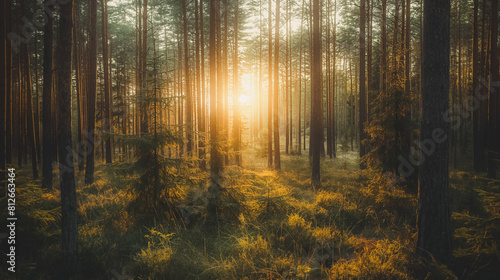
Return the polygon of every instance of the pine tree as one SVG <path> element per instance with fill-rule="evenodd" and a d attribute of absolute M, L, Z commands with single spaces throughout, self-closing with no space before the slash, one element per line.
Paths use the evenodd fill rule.
<path fill-rule="evenodd" d="M 59 117 L 58 121 L 59 149 L 60 182 L 61 188 L 61 207 L 62 215 L 61 219 L 62 227 L 62 247 L 66 267 L 68 274 L 72 275 L 76 272 L 78 260 L 78 236 L 77 211 L 76 190 L 73 159 L 71 152 L 72 143 L 71 128 L 71 68 L 72 42 L 73 12 L 74 1 L 70 0 L 67 4 L 61 4 L 60 9 L 59 38 L 57 62 L 58 70 L 58 79 L 57 84 Z"/>
<path fill-rule="evenodd" d="M 435 147 L 434 152 L 427 156 L 420 167 L 419 180 L 419 195 L 417 224 L 418 234 L 416 248 L 417 253 L 424 256 L 431 255 L 439 261 L 447 263 L 451 256 L 451 238 L 449 198 L 448 143 L 448 125 L 443 118 L 443 114 L 449 109 L 449 73 L 450 63 L 449 59 L 450 49 L 450 0 L 424 0 L 424 17 L 422 63 L 422 120 L 421 133 L 422 139 L 434 141 Z"/>

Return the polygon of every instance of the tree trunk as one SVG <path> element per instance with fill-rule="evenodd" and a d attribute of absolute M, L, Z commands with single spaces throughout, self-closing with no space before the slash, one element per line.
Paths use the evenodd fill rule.
<path fill-rule="evenodd" d="M 449 185 L 448 156 L 448 125 L 443 118 L 443 114 L 449 109 L 449 74 L 450 62 L 449 58 L 450 50 L 449 40 L 450 36 L 450 0 L 424 0 L 424 15 L 422 65 L 422 120 L 421 133 L 422 139 L 429 140 L 435 148 L 433 153 L 427 156 L 420 167 L 419 178 L 419 196 L 417 226 L 418 234 L 416 249 L 417 253 L 427 257 L 431 255 L 439 261 L 444 263 L 448 262 L 451 256 L 451 237 L 449 199 L 448 189 Z"/>
<path fill-rule="evenodd" d="M 112 119 L 111 112 L 111 103 L 110 80 L 110 70 L 108 70 L 108 30 L 107 7 L 107 0 L 101 0 L 102 24 L 102 45 L 103 57 L 104 79 L 104 86 L 105 108 L 105 112 L 104 121 L 105 131 L 108 135 L 106 136 L 105 145 L 105 153 L 106 163 L 112 163 L 112 154 L 111 135 L 109 135 L 111 132 Z"/>
<path fill-rule="evenodd" d="M 360 7 L 360 36 L 359 40 L 360 44 L 360 57 L 359 80 L 359 153 L 361 159 L 366 153 L 366 149 L 364 143 L 363 143 L 367 136 L 364 130 L 367 120 L 366 92 L 365 77 L 365 27 L 366 29 L 365 18 L 366 14 L 365 7 L 365 0 L 361 0 Z M 363 169 L 365 168 L 365 164 L 360 161 L 360 168 Z"/>
<path fill-rule="evenodd" d="M 141 110 L 142 114 L 141 119 L 141 134 L 146 134 L 149 132 L 148 105 L 148 100 L 147 102 L 148 97 L 147 78 L 147 34 L 147 4 L 148 0 L 144 0 L 143 6 L 142 21 L 143 19 L 142 28 L 142 42 L 141 40 L 142 45 L 141 47 L 142 53 L 140 54 L 141 58 L 142 65 L 140 65 L 141 69 L 140 78 L 141 76 L 141 91 L 142 103 Z"/>
<path fill-rule="evenodd" d="M 273 104 L 274 108 L 273 112 L 274 130 L 274 170 L 281 170 L 280 152 L 279 125 L 279 76 L 279 37 L 280 15 L 280 0 L 276 0 L 276 8 L 275 15 L 276 13 L 275 32 L 275 41 L 274 72 L 274 95 Z"/>
<path fill-rule="evenodd" d="M 84 165 L 83 163 L 85 159 L 83 140 L 84 109 L 83 102 L 84 102 L 81 69 L 79 46 L 77 21 L 75 8 L 74 10 L 73 42 L 74 50 L 74 55 L 73 59 L 76 79 L 77 111 L 77 126 L 78 142 L 77 149 L 78 157 L 77 164 L 80 172 L 84 170 Z M 49 72 L 48 75 L 52 75 Z M 52 68 L 52 65 L 49 66 Z M 45 75 L 44 80 L 45 82 Z"/>
<path fill-rule="evenodd" d="M 71 149 L 72 145 L 71 126 L 71 59 L 72 51 L 73 1 L 71 0 L 67 3 L 60 6 L 60 23 L 58 51 L 58 83 L 57 83 L 59 118 L 58 124 L 60 177 L 61 193 L 62 248 L 67 271 L 69 275 L 75 274 L 77 268 L 78 254 L 78 239 L 77 210 L 76 191 L 73 159 Z M 94 0 L 93 8 L 96 7 Z"/>
<path fill-rule="evenodd" d="M 301 138 L 302 130 L 302 126 L 301 128 L 302 120 L 302 112 L 301 114 L 302 106 L 302 67 L 303 45 L 303 30 L 304 18 L 305 4 L 305 0 L 302 1 L 301 21 L 300 28 L 299 61 L 299 72 L 298 76 L 299 82 L 299 92 L 298 115 L 298 132 L 297 130 L 298 136 L 298 140 L 297 138 L 298 146 L 298 154 L 300 155 L 302 151 L 302 136 Z M 305 96 L 305 91 L 304 94 Z"/>
<path fill-rule="evenodd" d="M 239 98 L 240 96 L 239 92 L 238 69 L 239 65 L 238 52 L 238 34 L 239 24 L 238 20 L 239 6 L 238 0 L 236 0 L 235 23 L 234 30 L 235 34 L 234 53 L 234 58 L 233 62 L 234 68 L 233 78 L 234 76 L 233 91 L 233 142 L 235 155 L 236 165 L 241 166 L 241 156 L 240 152 L 241 140 L 241 125 L 240 120 L 241 118 Z"/>
<path fill-rule="evenodd" d="M 186 121 L 187 125 L 186 129 L 187 147 L 186 145 L 188 158 L 192 156 L 193 144 L 193 136 L 192 131 L 193 127 L 193 111 L 192 107 L 193 101 L 191 89 L 190 77 L 189 68 L 189 57 L 188 34 L 187 5 L 187 0 L 183 0 L 183 29 L 184 59 L 184 68 L 186 88 Z"/>
<path fill-rule="evenodd" d="M 86 137 L 87 149 L 87 153 L 85 177 L 85 184 L 88 185 L 92 184 L 94 180 L 94 169 L 95 145 L 96 141 L 95 134 L 95 110 L 96 106 L 97 68 L 97 34 L 96 30 L 97 8 L 97 0 L 90 0 L 90 18 L 89 41 L 88 67 L 87 104 L 87 133 Z"/>
<path fill-rule="evenodd" d="M 500 142 L 500 133 L 499 129 L 500 123 L 500 116 L 499 112 L 500 104 L 500 98 L 498 90 L 494 88 L 499 86 L 500 80 L 498 50 L 498 0 L 491 0 L 490 41 L 490 54 L 489 77 L 488 94 L 490 98 L 489 103 L 489 108 L 488 151 L 489 149 L 488 158 L 488 178 L 496 178 L 496 162 L 498 157 Z"/>
<path fill-rule="evenodd" d="M 199 131 L 202 137 L 202 142 L 200 145 L 200 155 L 201 163 L 200 168 L 205 171 L 206 168 L 205 149 L 207 125 L 206 126 L 207 120 L 207 109 L 208 105 L 206 101 L 208 97 L 205 91 L 205 43 L 204 39 L 203 6 L 203 0 L 200 0 L 200 30 L 201 52 L 201 90 L 202 98 L 201 102 L 203 106 L 202 109 L 202 130 Z"/>
<path fill-rule="evenodd" d="M 269 38 L 268 36 L 269 44 L 269 48 L 268 70 L 269 74 L 268 75 L 269 82 L 268 83 L 268 105 L 267 103 L 268 111 L 268 168 L 272 168 L 273 164 L 273 125 L 272 127 L 273 121 L 273 108 L 272 101 L 273 103 L 273 98 L 272 75 L 273 75 L 272 68 L 272 18 L 271 1 L 273 0 L 268 0 L 268 22 Z"/>
<path fill-rule="evenodd" d="M 379 85 L 380 89 L 381 92 L 385 92 L 387 88 L 386 88 L 387 66 L 387 30 L 386 32 L 387 24 L 387 19 L 386 10 L 387 6 L 386 1 L 388 0 L 382 0 L 382 8 L 381 15 L 382 19 L 381 26 L 381 44 L 380 67 L 380 83 L 379 81 L 380 87 Z"/>
<path fill-rule="evenodd" d="M 323 98 L 322 91 L 322 63 L 320 23 L 320 0 L 313 0 L 313 15 L 312 20 L 313 24 L 312 35 L 312 55 L 311 68 L 312 72 L 311 79 L 311 128 L 310 143 L 312 158 L 312 185 L 315 187 L 321 187 L 320 168 L 320 157 L 322 141 L 323 119 L 323 112 L 321 99 Z"/>
<path fill-rule="evenodd" d="M 24 73 L 26 89 L 26 101 L 27 123 L 27 141 L 29 141 L 29 145 L 31 150 L 31 158 L 33 178 L 38 179 L 37 153 L 36 145 L 35 132 L 35 127 L 34 123 L 35 121 L 33 112 L 32 83 L 30 60 L 28 49 L 28 45 L 24 44 L 23 50 L 24 54 Z"/>
<path fill-rule="evenodd" d="M 6 183 L 3 182 L 6 180 L 6 137 L 7 103 L 7 95 L 6 74 L 7 70 L 6 55 L 6 51 L 7 39 L 6 35 L 7 11 L 7 1 L 2 1 L 1 5 L 0 18 L 2 22 L 0 29 L 0 183 L 0 189 L 2 192 L 2 197 L 4 197 L 6 193 Z"/>
<path fill-rule="evenodd" d="M 217 92 L 217 85 L 216 81 L 217 77 L 217 62 L 218 58 L 216 53 L 218 45 L 216 42 L 217 34 L 218 30 L 217 25 L 219 22 L 219 0 L 210 0 L 210 23 L 209 46 L 210 88 L 210 130 L 211 150 L 210 155 L 211 189 L 211 199 L 207 207 L 210 215 L 215 216 L 217 208 L 217 201 L 220 188 L 220 173 L 222 170 L 222 162 L 219 154 L 218 127 L 218 104 L 219 106 L 217 95 L 220 95 L 220 92 Z"/>
<path fill-rule="evenodd" d="M 205 130 L 205 117 L 203 113 L 205 105 L 204 102 L 204 93 L 201 89 L 201 83 L 203 83 L 203 80 L 201 80 L 201 71 L 205 71 L 202 67 L 200 70 L 200 30 L 203 30 L 203 25 L 200 27 L 199 20 L 200 13 L 202 16 L 203 6 L 201 2 L 199 11 L 198 8 L 198 0 L 195 0 L 195 28 L 196 68 L 196 81 L 197 103 L 198 127 L 198 132 L 199 136 L 198 143 L 198 150 L 199 166 L 202 171 L 205 171 L 206 167 L 204 146 L 205 136 L 204 134 Z M 202 40 L 201 42 L 202 46 L 204 43 Z"/>

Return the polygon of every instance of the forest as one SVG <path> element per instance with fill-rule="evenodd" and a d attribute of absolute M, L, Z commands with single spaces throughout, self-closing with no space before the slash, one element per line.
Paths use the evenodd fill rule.
<path fill-rule="evenodd" d="M 0 221 L 0 279 L 491 279 L 500 279 L 500 87 L 498 0 L 8 0 L 0 1 Z"/>

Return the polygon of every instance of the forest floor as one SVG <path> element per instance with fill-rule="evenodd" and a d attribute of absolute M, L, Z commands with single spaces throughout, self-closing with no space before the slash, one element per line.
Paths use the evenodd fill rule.
<path fill-rule="evenodd" d="M 302 155 L 282 155 L 282 172 L 267 170 L 267 159 L 254 148 L 246 148 L 243 159 L 243 167 L 230 166 L 226 168 L 216 221 L 207 222 L 205 213 L 208 176 L 175 186 L 177 215 L 171 215 L 166 218 L 150 219 L 130 210 L 131 195 L 129 186 L 138 176 L 119 173 L 120 165 L 97 165 L 94 184 L 87 186 L 83 185 L 83 173 L 77 173 L 78 216 L 81 268 L 75 279 L 499 279 L 500 271 L 500 182 L 486 180 L 464 171 L 451 171 L 451 204 L 453 216 L 454 242 L 453 260 L 449 267 L 421 259 L 414 252 L 416 233 L 416 195 L 399 188 L 388 189 L 377 186 L 377 176 L 369 172 L 359 170 L 359 159 L 356 152 L 339 152 L 338 158 L 322 160 L 322 188 L 316 189 L 311 188 L 309 160 L 306 150 Z M 17 206 L 19 225 L 17 229 L 18 262 L 16 275 L 18 279 L 63 279 L 59 272 L 61 263 L 60 194 L 57 188 L 50 192 L 41 191 L 39 180 L 28 180 L 29 174 L 26 168 L 17 175 Z M 15 279 L 6 270 L 2 269 L 0 279 Z M 2 254 L 2 267 L 6 263 Z M 7 249 L 2 241 L 2 251 Z M 5 221 L 5 212 L 0 217 Z"/>

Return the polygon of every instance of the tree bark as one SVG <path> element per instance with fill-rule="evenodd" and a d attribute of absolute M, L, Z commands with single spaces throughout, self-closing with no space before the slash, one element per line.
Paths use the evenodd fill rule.
<path fill-rule="evenodd" d="M 183 30 L 184 60 L 184 67 L 186 90 L 186 121 L 187 125 L 186 132 L 187 143 L 186 148 L 188 157 L 192 157 L 193 143 L 193 136 L 192 131 L 193 127 L 193 101 L 191 89 L 190 76 L 189 56 L 188 35 L 187 5 L 187 0 L 183 0 Z"/>
<path fill-rule="evenodd" d="M 323 98 L 322 89 L 322 63 L 320 23 L 320 0 L 313 0 L 313 15 L 312 19 L 313 25 L 312 40 L 311 83 L 311 130 L 310 143 L 312 158 L 312 185 L 315 187 L 321 187 L 320 168 L 320 157 L 322 141 L 323 119 L 323 111 L 321 99 Z"/>
<path fill-rule="evenodd" d="M 267 103 L 268 111 L 268 168 L 272 168 L 273 164 L 273 121 L 273 88 L 272 84 L 273 78 L 272 79 L 273 74 L 272 69 L 272 18 L 271 1 L 273 0 L 268 0 L 268 29 L 269 33 L 268 38 L 269 42 L 268 49 L 269 47 L 268 58 L 268 73 L 269 71 L 268 77 L 269 81 L 268 82 L 268 105 Z"/>
<path fill-rule="evenodd" d="M 279 115 L 279 52 L 279 37 L 280 15 L 280 0 L 276 0 L 276 8 L 275 15 L 276 13 L 275 32 L 275 41 L 274 72 L 274 87 L 273 104 L 274 108 L 273 112 L 274 130 L 274 170 L 281 170 L 280 152 Z"/>
<path fill-rule="evenodd" d="M 26 91 L 26 99 L 27 127 L 27 136 L 31 152 L 31 158 L 33 178 L 38 180 L 37 152 L 35 128 L 35 120 L 33 112 L 33 105 L 32 88 L 33 90 L 31 72 L 30 59 L 28 51 L 28 45 L 24 44 L 23 48 L 24 58 L 24 72 Z"/>
<path fill-rule="evenodd" d="M 2 192 L 2 197 L 4 197 L 6 192 L 5 189 L 6 183 L 4 182 L 6 179 L 6 141 L 7 133 L 6 135 L 7 105 L 7 95 L 6 74 L 7 70 L 6 55 L 6 51 L 7 39 L 6 35 L 7 15 L 7 1 L 2 1 L 1 5 L 0 18 L 2 22 L 0 29 L 0 185 L 0 189 Z"/>
<path fill-rule="evenodd" d="M 77 268 L 78 256 L 78 239 L 77 210 L 76 191 L 72 150 L 71 121 L 71 69 L 73 13 L 73 0 L 70 0 L 67 4 L 60 5 L 60 23 L 58 51 L 58 81 L 57 85 L 59 117 L 58 126 L 60 175 L 62 215 L 61 219 L 62 225 L 62 248 L 67 271 L 69 275 L 75 274 Z M 94 1 L 94 7 L 96 6 Z"/>
<path fill-rule="evenodd" d="M 367 120 L 366 92 L 365 77 L 365 30 L 366 26 L 365 19 L 366 14 L 365 7 L 365 0 L 361 0 L 360 7 L 360 38 L 359 36 L 360 48 L 359 50 L 360 54 L 359 81 L 359 153 L 361 159 L 366 153 L 366 149 L 364 143 L 363 143 L 367 136 L 364 130 Z M 365 164 L 360 161 L 360 168 L 363 169 L 365 168 Z"/>
<path fill-rule="evenodd" d="M 112 163 L 112 150 L 111 135 L 109 135 L 111 132 L 112 119 L 111 112 L 111 103 L 110 78 L 110 70 L 108 70 L 108 30 L 107 7 L 107 0 L 101 0 L 102 26 L 102 44 L 103 58 L 104 80 L 105 111 L 104 121 L 105 131 L 108 135 L 106 136 L 105 145 L 105 156 L 107 164 Z"/>
<path fill-rule="evenodd" d="M 449 107 L 450 31 L 450 0 L 424 0 L 424 13 L 422 71 L 422 118 L 421 135 L 423 139 L 432 141 L 435 145 L 435 152 L 428 156 L 420 167 L 419 178 L 419 196 L 417 226 L 418 234 L 416 249 L 417 253 L 424 256 L 432 255 L 439 261 L 445 263 L 449 261 L 451 256 L 451 238 L 449 198 L 448 143 L 448 125 L 443 118 L 443 114 L 447 111 Z"/>
<path fill-rule="evenodd" d="M 234 76 L 233 89 L 234 87 L 233 94 L 233 141 L 236 165 L 241 166 L 241 156 L 240 152 L 241 140 L 241 126 L 240 121 L 241 117 L 240 109 L 241 111 L 239 100 L 240 95 L 239 90 L 238 69 L 239 71 L 238 46 L 238 33 L 239 25 L 238 18 L 239 8 L 239 4 L 238 0 L 236 0 L 235 15 L 235 23 L 234 30 L 235 34 L 234 53 L 234 57 L 233 61 L 234 69 L 233 78 Z"/>
<path fill-rule="evenodd" d="M 97 76 L 97 34 L 96 30 L 97 8 L 97 0 L 90 0 L 90 18 L 89 41 L 88 67 L 87 104 L 87 133 L 86 137 L 88 141 L 86 141 L 87 145 L 87 153 L 85 177 L 85 184 L 88 185 L 92 184 L 94 180 L 94 168 L 95 164 L 94 160 L 95 156 L 95 145 L 96 141 L 95 134 L 95 117 L 97 82 L 96 80 Z"/>
<path fill-rule="evenodd" d="M 498 44 L 498 0 L 492 0 L 491 3 L 490 37 L 490 48 L 489 83 L 488 87 L 489 103 L 489 117 L 488 124 L 489 122 L 488 137 L 488 170 L 487 174 L 489 178 L 496 178 L 496 162 L 498 157 L 500 142 L 500 134 L 499 130 L 500 122 L 500 116 L 499 112 L 500 104 L 500 96 L 498 88 L 500 82 Z"/>

